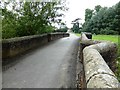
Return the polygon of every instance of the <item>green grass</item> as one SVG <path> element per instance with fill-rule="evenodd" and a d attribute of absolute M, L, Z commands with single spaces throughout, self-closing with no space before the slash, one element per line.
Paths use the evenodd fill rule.
<path fill-rule="evenodd" d="M 113 42 L 118 44 L 118 35 L 92 35 L 92 39 L 95 40 L 105 40 Z M 78 36 L 80 36 L 80 34 L 78 33 L 75 34 Z"/>
<path fill-rule="evenodd" d="M 118 44 L 118 35 L 93 35 L 92 38 L 94 40 L 105 40 L 113 42 Z"/>
<path fill-rule="evenodd" d="M 75 35 L 80 36 L 80 34 L 79 33 L 75 33 Z"/>

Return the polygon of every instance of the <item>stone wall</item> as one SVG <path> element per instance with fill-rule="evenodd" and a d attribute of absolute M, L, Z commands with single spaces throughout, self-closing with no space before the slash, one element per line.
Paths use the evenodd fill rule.
<path fill-rule="evenodd" d="M 36 47 L 40 46 L 53 40 L 57 40 L 56 39 L 69 36 L 69 34 L 67 33 L 52 33 L 50 34 L 36 35 L 29 36 L 19 37 L 8 39 L 2 40 L 2 59 L 5 59 L 13 57 L 22 53 L 30 49 L 32 49 Z"/>
<path fill-rule="evenodd" d="M 80 57 L 84 66 L 85 78 L 86 87 L 89 88 L 117 88 L 119 87 L 119 83 L 114 73 L 113 72 L 115 71 L 116 67 L 116 61 L 115 61 L 117 53 L 117 45 L 114 43 L 107 41 L 97 41 L 91 40 L 92 36 L 92 34 L 90 37 L 90 34 L 84 33 L 82 33 L 81 36 L 81 40 L 80 45 L 81 49 L 80 50 L 81 52 Z"/>

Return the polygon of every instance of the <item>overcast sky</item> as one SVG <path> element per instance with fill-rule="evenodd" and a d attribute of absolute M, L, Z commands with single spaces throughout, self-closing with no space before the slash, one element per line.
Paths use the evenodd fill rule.
<path fill-rule="evenodd" d="M 103 8 L 105 6 L 110 7 L 114 5 L 120 1 L 120 0 L 67 0 L 69 10 L 65 13 L 65 16 L 64 21 L 66 21 L 68 27 L 69 27 L 73 26 L 71 25 L 71 21 L 72 21 L 77 18 L 81 18 L 82 19 L 81 22 L 84 22 L 85 9 L 87 8 L 94 9 L 95 6 L 97 5 L 101 5 Z"/>

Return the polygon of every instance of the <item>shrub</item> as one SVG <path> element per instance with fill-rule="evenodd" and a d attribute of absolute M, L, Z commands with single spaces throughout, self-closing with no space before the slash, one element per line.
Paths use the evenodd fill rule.
<path fill-rule="evenodd" d="M 111 35 L 117 35 L 119 33 L 117 31 L 105 29 L 101 29 L 103 30 L 100 30 L 100 34 Z"/>
<path fill-rule="evenodd" d="M 54 31 L 55 32 L 67 32 L 68 28 L 66 27 L 62 28 L 61 28 Z"/>
<path fill-rule="evenodd" d="M 9 27 L 8 28 L 4 28 L 6 29 L 2 28 L 2 39 L 6 39 L 16 37 L 16 30 L 13 29 Z"/>

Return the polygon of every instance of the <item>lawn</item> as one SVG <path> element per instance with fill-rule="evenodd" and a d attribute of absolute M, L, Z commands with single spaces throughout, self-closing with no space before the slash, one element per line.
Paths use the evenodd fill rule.
<path fill-rule="evenodd" d="M 80 34 L 78 33 L 74 33 L 78 36 L 80 36 Z"/>
<path fill-rule="evenodd" d="M 117 43 L 118 45 L 118 35 L 93 35 L 92 38 L 94 40 L 106 40 Z"/>
<path fill-rule="evenodd" d="M 105 40 L 117 43 L 118 45 L 118 35 L 92 35 L 92 39 L 95 40 Z M 80 36 L 80 34 L 76 33 L 77 36 Z"/>

